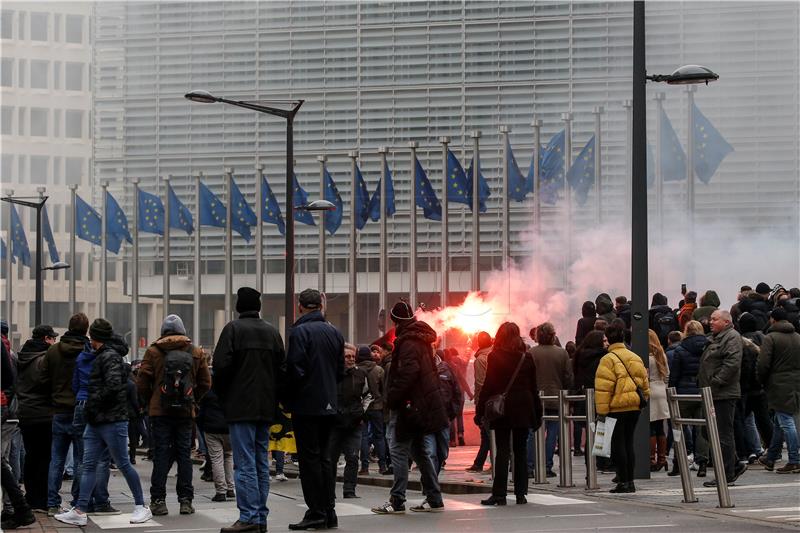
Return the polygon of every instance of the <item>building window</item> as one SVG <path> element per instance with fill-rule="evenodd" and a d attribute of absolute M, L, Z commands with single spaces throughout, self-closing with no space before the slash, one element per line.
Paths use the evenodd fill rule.
<path fill-rule="evenodd" d="M 30 19 L 31 26 L 30 39 L 33 41 L 48 41 L 48 13 L 32 12 Z"/>
<path fill-rule="evenodd" d="M 30 115 L 30 136 L 48 136 L 48 116 L 49 110 L 42 108 L 31 108 Z"/>
<path fill-rule="evenodd" d="M 61 137 L 61 122 L 62 110 L 53 110 L 53 126 L 52 137 Z"/>
<path fill-rule="evenodd" d="M 117 279 L 117 266 L 116 262 L 112 263 L 111 262 L 107 264 L 106 281 L 109 282 L 115 282 Z"/>
<path fill-rule="evenodd" d="M 3 57 L 1 62 L 2 68 L 0 74 L 0 85 L 4 87 L 13 87 L 13 58 Z"/>
<path fill-rule="evenodd" d="M 18 162 L 18 178 L 22 183 L 27 176 L 27 164 L 25 155 L 21 154 L 17 156 Z"/>
<path fill-rule="evenodd" d="M 83 122 L 84 112 L 80 110 L 67 110 L 65 113 L 65 136 L 68 138 L 83 138 Z"/>
<path fill-rule="evenodd" d="M 17 88 L 24 88 L 26 85 L 26 73 L 27 61 L 24 59 L 18 59 L 18 69 Z"/>
<path fill-rule="evenodd" d="M 31 175 L 30 184 L 46 184 L 49 182 L 48 177 L 49 173 L 48 169 L 49 163 L 49 156 L 31 156 L 30 161 L 30 169 Z"/>
<path fill-rule="evenodd" d="M 13 23 L 14 11 L 10 10 L 2 10 L 0 17 L 0 38 L 5 39 L 13 39 Z"/>
<path fill-rule="evenodd" d="M 17 108 L 17 135 L 26 135 L 25 131 L 29 131 L 25 127 L 26 122 L 27 108 L 23 107 Z"/>
<path fill-rule="evenodd" d="M 79 91 L 83 90 L 83 63 L 66 62 L 65 79 L 65 90 Z"/>
<path fill-rule="evenodd" d="M 64 182 L 62 178 L 63 174 L 62 169 L 63 157 L 55 156 L 53 159 L 52 179 L 52 183 L 56 185 L 60 185 Z"/>
<path fill-rule="evenodd" d="M 65 160 L 65 180 L 67 185 L 81 185 L 81 178 L 83 171 L 83 159 L 76 157 L 67 157 Z"/>
<path fill-rule="evenodd" d="M 18 34 L 17 39 L 22 40 L 26 39 L 25 32 L 26 20 L 26 16 L 25 18 L 26 13 L 21 11 L 18 14 L 17 26 L 18 30 Z"/>
<path fill-rule="evenodd" d="M 13 154 L 3 153 L 2 156 L 2 169 L 1 167 L 2 176 L 0 176 L 4 182 L 10 182 L 12 174 L 13 174 L 14 156 Z"/>
<path fill-rule="evenodd" d="M 62 15 L 59 13 L 54 14 L 53 35 L 53 41 L 57 42 L 61 40 L 61 33 Z"/>
<path fill-rule="evenodd" d="M 79 15 L 67 15 L 66 20 L 65 39 L 67 43 L 72 43 L 81 44 L 83 41 L 83 17 Z"/>
<path fill-rule="evenodd" d="M 2 128 L 1 130 L 3 135 L 13 135 L 13 116 L 14 108 L 10 106 L 2 106 Z"/>
<path fill-rule="evenodd" d="M 49 62 L 41 60 L 31 60 L 31 78 L 30 87 L 34 89 L 48 89 L 48 80 Z"/>
<path fill-rule="evenodd" d="M 62 63 L 57 61 L 53 63 L 53 89 L 57 90 L 61 89 L 61 67 Z"/>

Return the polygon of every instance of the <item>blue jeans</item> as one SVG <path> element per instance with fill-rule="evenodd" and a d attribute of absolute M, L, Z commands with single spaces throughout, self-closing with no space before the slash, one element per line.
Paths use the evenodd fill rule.
<path fill-rule="evenodd" d="M 383 412 L 379 410 L 368 410 L 365 414 L 366 425 L 362 429 L 361 454 L 361 468 L 366 470 L 369 466 L 369 447 L 371 443 L 374 445 L 375 453 L 378 458 L 380 471 L 386 470 L 386 463 L 385 430 L 383 418 Z"/>
<path fill-rule="evenodd" d="M 449 450 L 450 428 L 449 426 L 437 433 L 425 435 L 425 448 L 433 450 L 432 460 L 434 468 L 438 475 L 441 471 L 442 467 L 449 456 Z"/>
<path fill-rule="evenodd" d="M 276 450 L 271 451 L 272 457 L 275 461 L 275 465 L 276 475 L 282 474 L 284 473 L 285 457 L 285 452 Z"/>
<path fill-rule="evenodd" d="M 269 472 L 268 447 L 269 441 L 269 427 L 265 424 L 239 423 L 229 424 L 229 431 L 235 469 L 234 476 L 237 504 L 240 514 L 239 520 L 246 523 L 266 525 L 269 511 L 267 504 L 270 483 Z"/>
<path fill-rule="evenodd" d="M 413 458 L 420 470 L 422 489 L 427 501 L 434 506 L 442 503 L 442 497 L 437 473 L 434 467 L 433 459 L 436 451 L 431 446 L 432 440 L 423 436 L 406 437 L 402 440 L 398 440 L 396 432 L 397 415 L 392 413 L 387 429 L 394 479 L 390 494 L 390 499 L 394 505 L 405 504 L 409 469 L 409 457 Z"/>
<path fill-rule="evenodd" d="M 131 464 L 128 455 L 128 421 L 121 421 L 95 425 L 87 424 L 84 434 L 84 451 L 81 482 L 80 497 L 76 506 L 80 510 L 87 511 L 90 498 L 97 482 L 97 467 L 104 448 L 107 448 L 118 469 L 124 476 L 133 496 L 136 505 L 144 505 L 143 492 L 139 476 Z"/>
<path fill-rule="evenodd" d="M 791 464 L 800 464 L 800 457 L 797 428 L 792 414 L 778 411 L 775 411 L 773 420 L 774 428 L 772 439 L 767 452 L 767 460 L 774 461 L 781 457 L 782 445 L 785 439 L 788 452 L 788 462 Z"/>
<path fill-rule="evenodd" d="M 559 433 L 559 421 L 545 421 L 546 443 L 546 470 L 552 470 L 553 466 L 553 459 L 556 445 L 558 441 Z M 545 409 L 545 415 L 558 415 L 557 411 Z"/>
<path fill-rule="evenodd" d="M 108 485 L 110 477 L 110 464 L 111 458 L 106 446 L 102 451 L 95 470 L 96 474 L 96 480 L 95 487 L 89 502 L 89 510 L 109 505 L 110 501 L 110 497 L 108 491 Z M 82 466 L 84 454 L 84 442 L 83 437 L 87 424 L 85 419 L 83 402 L 77 402 L 75 408 L 74 413 L 73 424 L 76 434 L 80 436 L 74 444 L 76 452 L 74 456 L 75 460 L 75 471 L 74 475 L 78 483 L 79 489 L 82 476 Z M 72 503 L 77 506 L 77 497 Z"/>
<path fill-rule="evenodd" d="M 59 492 L 61 488 L 67 455 L 72 443 L 73 459 L 75 470 L 71 490 L 72 499 L 70 504 L 74 505 L 79 496 L 80 480 L 80 464 L 78 460 L 78 448 L 81 437 L 73 424 L 74 413 L 67 414 L 54 414 L 52 424 L 51 458 L 48 475 L 48 507 L 60 506 L 62 501 Z"/>

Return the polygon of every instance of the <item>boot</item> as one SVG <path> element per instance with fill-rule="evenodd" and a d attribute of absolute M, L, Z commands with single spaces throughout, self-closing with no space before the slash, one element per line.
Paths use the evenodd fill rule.
<path fill-rule="evenodd" d="M 679 466 L 677 460 L 673 460 L 673 467 L 672 469 L 667 475 L 672 477 L 677 476 L 680 474 Z"/>
<path fill-rule="evenodd" d="M 650 436 L 650 471 L 652 472 L 656 471 L 656 464 L 657 440 L 657 436 Z"/>
<path fill-rule="evenodd" d="M 662 468 L 666 471 L 668 468 L 668 464 L 666 459 L 667 451 L 667 440 L 666 436 L 657 436 L 657 452 L 656 471 L 658 471 Z"/>
<path fill-rule="evenodd" d="M 700 463 L 698 467 L 697 476 L 697 477 L 701 478 L 702 477 L 706 477 L 707 473 L 707 463 Z"/>

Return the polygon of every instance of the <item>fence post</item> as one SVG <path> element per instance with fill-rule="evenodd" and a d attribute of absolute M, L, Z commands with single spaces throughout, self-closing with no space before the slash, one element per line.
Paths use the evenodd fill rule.
<path fill-rule="evenodd" d="M 569 443 L 569 421 L 567 417 L 569 410 L 569 404 L 566 398 L 568 391 L 564 390 L 559 390 L 558 395 L 559 437 L 559 469 L 560 479 L 559 487 L 574 487 L 572 477 L 571 451 Z"/>
<path fill-rule="evenodd" d="M 730 508 L 734 507 L 731 501 L 726 478 L 723 456 L 721 449 L 714 405 L 710 387 L 702 387 L 701 392 L 703 405 L 706 415 L 706 425 L 708 432 L 709 440 L 709 444 L 713 457 L 713 465 L 715 473 L 720 508 Z"/>
<path fill-rule="evenodd" d="M 546 450 L 545 427 L 545 420 L 542 420 L 540 427 L 534 432 L 535 469 L 534 478 L 534 484 L 548 484 L 546 473 Z"/>
<path fill-rule="evenodd" d="M 674 454 L 677 462 L 680 474 L 684 497 L 683 503 L 695 503 L 698 501 L 694 494 L 694 491 L 691 480 L 688 460 L 686 446 L 684 439 L 684 424 L 678 420 L 681 418 L 679 402 L 675 398 L 676 390 L 674 386 L 667 389 L 667 397 L 670 415 L 672 421 Z"/>
<path fill-rule="evenodd" d="M 496 445 L 495 432 L 493 429 L 489 431 L 490 446 L 491 460 L 491 477 L 494 481 L 496 474 L 495 470 L 496 466 Z"/>
<path fill-rule="evenodd" d="M 594 446 L 594 433 L 591 429 L 590 425 L 595 422 L 595 398 L 594 389 L 586 389 L 585 393 L 586 399 L 586 441 L 585 452 L 587 473 L 586 484 L 587 490 L 597 490 L 598 488 L 596 461 L 592 453 Z"/>

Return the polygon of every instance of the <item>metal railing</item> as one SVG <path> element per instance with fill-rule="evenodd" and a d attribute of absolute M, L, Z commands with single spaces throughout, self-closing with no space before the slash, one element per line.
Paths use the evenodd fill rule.
<path fill-rule="evenodd" d="M 710 387 L 703 387 L 700 394 L 677 394 L 675 387 L 668 387 L 667 392 L 667 397 L 674 435 L 675 457 L 677 461 L 684 495 L 683 503 L 694 503 L 698 501 L 695 495 L 691 480 L 683 429 L 686 425 L 706 427 L 708 435 L 708 443 L 713 459 L 713 467 L 715 474 L 719 504 L 720 508 L 734 508 L 728 489 L 723 457 L 719 439 L 719 435 L 711 391 Z M 707 418 L 701 419 L 681 418 L 679 401 L 701 401 Z"/>

